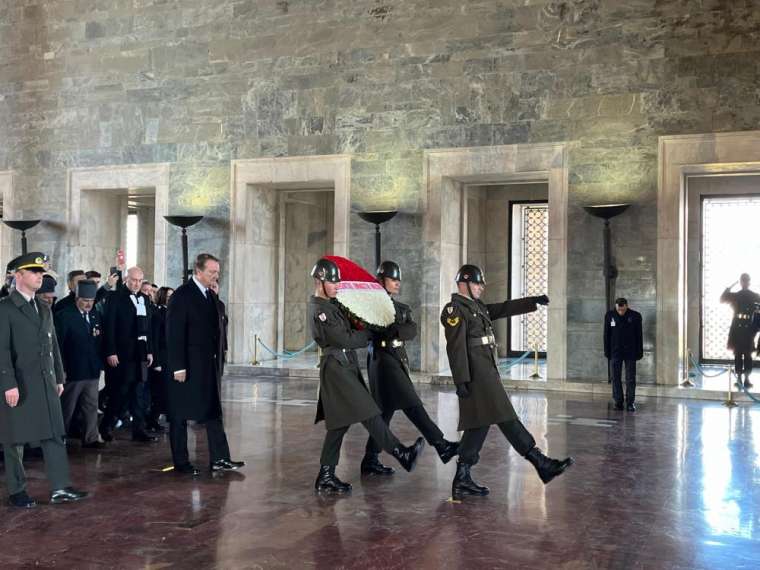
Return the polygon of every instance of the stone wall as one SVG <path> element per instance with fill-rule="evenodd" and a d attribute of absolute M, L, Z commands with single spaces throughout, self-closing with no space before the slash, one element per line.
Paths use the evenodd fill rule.
<path fill-rule="evenodd" d="M 22 0 L 0 3 L 0 170 L 14 170 L 16 217 L 41 217 L 48 222 L 30 233 L 30 241 L 63 257 L 67 168 L 97 165 L 170 162 L 170 213 L 202 213 L 208 217 L 191 231 L 191 254 L 203 249 L 227 255 L 229 240 L 230 159 L 340 153 L 352 154 L 352 202 L 356 209 L 398 207 L 404 214 L 388 224 L 388 250 L 415 274 L 424 253 L 420 249 L 424 149 L 572 140 L 570 182 L 568 316 L 568 372 L 571 377 L 604 376 L 604 359 L 589 358 L 588 351 L 599 351 L 599 320 L 604 295 L 601 268 L 601 228 L 580 209 L 583 204 L 628 201 L 635 205 L 613 224 L 620 288 L 650 307 L 655 304 L 657 136 L 670 134 L 756 129 L 760 108 L 758 96 L 760 8 L 753 0 L 488 0 L 131 0 Z M 371 229 L 352 216 L 352 255 L 365 263 L 372 258 Z M 179 250 L 169 247 L 168 274 L 179 275 Z M 413 278 L 405 285 L 404 299 L 414 305 L 420 297 Z M 654 346 L 652 316 L 647 327 L 646 347 Z M 179 244 L 179 233 L 172 227 L 167 243 Z"/>

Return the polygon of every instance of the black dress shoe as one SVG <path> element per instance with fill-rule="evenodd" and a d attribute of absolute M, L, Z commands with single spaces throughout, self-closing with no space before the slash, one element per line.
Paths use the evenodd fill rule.
<path fill-rule="evenodd" d="M 147 443 L 153 443 L 158 441 L 158 438 L 150 435 L 144 432 L 140 432 L 132 435 L 132 441 L 136 442 Z"/>
<path fill-rule="evenodd" d="M 618 411 L 623 411 L 624 409 L 624 404 L 621 402 L 616 402 L 614 405 L 614 409 Z"/>
<path fill-rule="evenodd" d="M 744 380 L 744 387 L 748 389 L 753 387 L 753 385 L 748 378 Z"/>
<path fill-rule="evenodd" d="M 408 447 L 400 446 L 393 450 L 392 454 L 406 471 L 410 472 L 415 468 L 417 460 L 425 446 L 425 438 L 419 437 L 413 446 Z"/>
<path fill-rule="evenodd" d="M 100 434 L 104 442 L 110 442 L 114 440 L 112 433 L 109 431 L 101 431 Z"/>
<path fill-rule="evenodd" d="M 223 460 L 218 460 L 212 463 L 210 467 L 211 471 L 217 472 L 220 471 L 233 471 L 245 466 L 245 461 L 234 461 L 226 459 L 221 459 Z"/>
<path fill-rule="evenodd" d="M 464 495 L 477 496 L 487 496 L 490 492 L 488 487 L 479 485 L 472 480 L 470 473 L 471 465 L 458 461 L 456 474 L 452 483 L 452 498 L 459 501 Z"/>
<path fill-rule="evenodd" d="M 315 483 L 315 490 L 319 493 L 343 494 L 350 493 L 352 488 L 351 484 L 342 482 L 335 474 L 335 466 L 330 466 L 322 465 L 320 469 L 318 476 Z"/>
<path fill-rule="evenodd" d="M 561 474 L 575 462 L 573 458 L 569 457 L 561 461 L 545 456 L 537 447 L 533 447 L 525 457 L 535 468 L 544 484 L 548 484 L 551 480 Z"/>
<path fill-rule="evenodd" d="M 193 465 L 188 463 L 188 464 L 181 466 L 174 466 L 174 472 L 181 475 L 199 476 L 201 472 Z"/>
<path fill-rule="evenodd" d="M 36 506 L 36 501 L 30 497 L 25 491 L 21 491 L 21 492 L 10 495 L 8 499 L 8 504 L 11 506 L 21 508 L 32 508 Z"/>
<path fill-rule="evenodd" d="M 102 449 L 107 447 L 105 443 L 104 442 L 96 441 L 92 441 L 94 442 L 84 443 L 82 444 L 82 448 L 89 449 Z"/>
<path fill-rule="evenodd" d="M 158 423 L 151 423 L 146 426 L 148 430 L 153 432 L 156 433 L 164 433 L 167 431 L 165 427 Z"/>
<path fill-rule="evenodd" d="M 59 504 L 78 501 L 87 497 L 88 493 L 84 491 L 79 491 L 71 487 L 52 491 L 50 497 L 50 504 Z"/>
<path fill-rule="evenodd" d="M 395 470 L 392 468 L 384 465 L 380 462 L 377 454 L 365 454 L 360 467 L 362 475 L 370 475 L 389 476 L 394 474 Z"/>
<path fill-rule="evenodd" d="M 628 405 L 627 403 L 626 410 L 629 412 L 634 412 L 636 411 L 636 407 L 634 403 L 629 403 Z"/>
<path fill-rule="evenodd" d="M 441 460 L 446 465 L 452 458 L 458 454 L 459 446 L 459 442 L 452 442 L 444 439 L 439 442 L 433 444 Z"/>

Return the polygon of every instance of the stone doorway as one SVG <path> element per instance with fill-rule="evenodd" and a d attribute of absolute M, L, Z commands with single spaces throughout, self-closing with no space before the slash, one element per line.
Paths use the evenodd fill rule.
<path fill-rule="evenodd" d="M 448 368 L 442 328 L 439 323 L 440 311 L 454 289 L 453 278 L 459 266 L 467 260 L 467 230 L 463 220 L 467 188 L 473 186 L 540 183 L 545 185 L 549 206 L 549 294 L 551 301 L 548 311 L 548 338 L 547 373 L 550 380 L 564 380 L 566 376 L 567 326 L 566 288 L 567 284 L 567 205 L 568 168 L 566 144 L 515 145 L 426 151 L 424 165 L 427 188 L 424 227 L 425 264 L 424 269 L 425 294 L 421 317 L 422 365 L 425 371 L 437 373 Z"/>
<path fill-rule="evenodd" d="M 233 161 L 232 172 L 230 279 L 230 362 L 237 364 L 251 363 L 254 335 L 258 334 L 266 345 L 276 351 L 299 349 L 309 343 L 310 338 L 304 313 L 310 291 L 308 274 L 315 257 L 328 253 L 348 256 L 348 236 L 350 205 L 350 158 L 344 155 L 242 160 Z"/>

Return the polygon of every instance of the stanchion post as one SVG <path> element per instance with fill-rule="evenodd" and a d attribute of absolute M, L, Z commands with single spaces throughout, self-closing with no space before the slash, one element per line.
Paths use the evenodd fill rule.
<path fill-rule="evenodd" d="M 737 403 L 733 400 L 732 389 L 732 371 L 729 366 L 728 375 L 728 390 L 727 399 L 723 403 L 724 406 L 729 408 L 736 407 Z"/>
<path fill-rule="evenodd" d="M 690 388 L 695 387 L 695 383 L 689 378 L 689 368 L 691 363 L 694 359 L 690 348 L 687 352 L 687 361 L 685 369 L 686 369 L 685 375 L 685 379 L 680 385 L 681 387 Z"/>
<path fill-rule="evenodd" d="M 254 334 L 253 357 L 252 366 L 257 366 L 261 364 L 258 360 L 258 350 L 259 338 L 258 334 Z"/>
<path fill-rule="evenodd" d="M 541 375 L 539 374 L 538 361 L 538 345 L 537 342 L 534 346 L 534 369 L 533 373 L 528 377 L 531 379 L 540 379 Z"/>

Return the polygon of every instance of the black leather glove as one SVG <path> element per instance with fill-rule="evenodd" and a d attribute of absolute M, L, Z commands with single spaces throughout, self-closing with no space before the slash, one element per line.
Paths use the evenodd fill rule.
<path fill-rule="evenodd" d="M 546 295 L 540 295 L 542 296 L 538 296 L 534 297 L 534 300 L 537 304 L 542 305 L 548 305 L 550 301 L 549 302 L 549 297 Z"/>
<path fill-rule="evenodd" d="M 456 393 L 458 397 L 463 398 L 467 398 L 470 396 L 470 392 L 468 388 L 468 383 L 464 383 L 466 384 L 457 384 L 456 387 Z"/>

